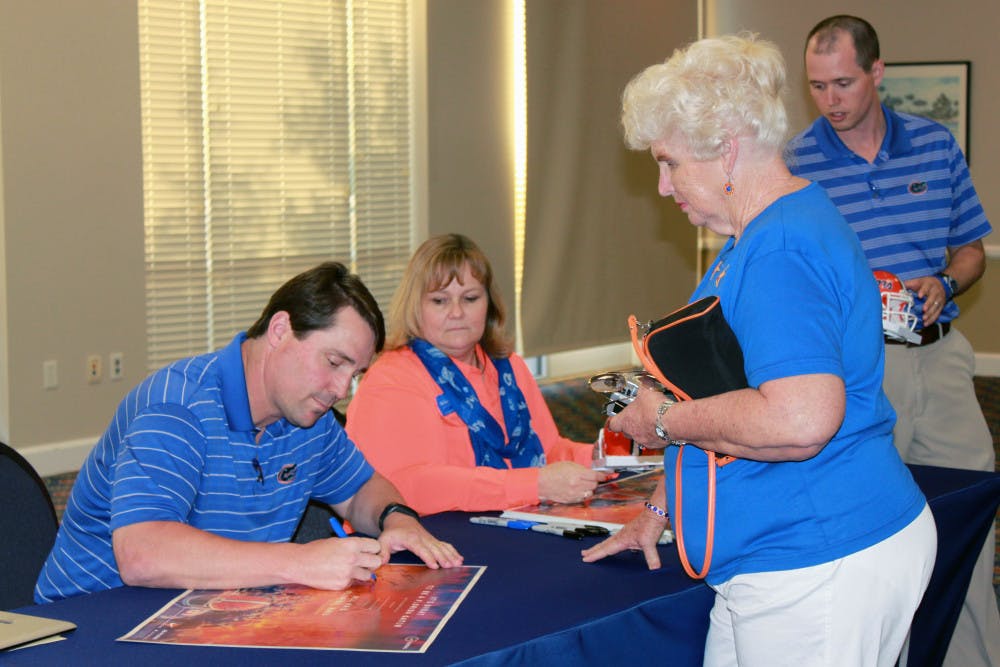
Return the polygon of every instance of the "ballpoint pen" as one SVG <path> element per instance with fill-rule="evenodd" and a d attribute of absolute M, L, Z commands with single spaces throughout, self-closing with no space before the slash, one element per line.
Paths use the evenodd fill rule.
<path fill-rule="evenodd" d="M 557 535 L 573 539 L 578 539 L 589 536 L 605 536 L 611 533 L 607 528 L 591 525 L 579 526 L 541 522 L 500 517 L 478 516 L 469 518 L 471 523 L 504 527 L 517 530 L 528 530 Z"/>
<path fill-rule="evenodd" d="M 336 517 L 332 516 L 329 519 L 329 523 L 333 531 L 338 538 L 347 538 L 348 536 L 343 527 Z M 371 581 L 377 581 L 376 573 L 371 572 Z"/>
<path fill-rule="evenodd" d="M 483 516 L 475 516 L 468 519 L 471 523 L 504 527 L 517 530 L 528 530 L 557 535 L 573 539 L 579 539 L 583 537 L 606 537 L 617 532 L 618 528 L 610 529 L 606 526 L 602 526 L 590 524 L 578 525 L 551 523 L 501 517 Z M 673 533 L 667 529 L 660 537 L 657 543 L 661 545 L 673 543 Z"/>
<path fill-rule="evenodd" d="M 509 519 L 501 517 L 479 516 L 469 518 L 470 523 L 503 527 L 519 530 L 527 530 L 538 523 L 533 521 Z"/>

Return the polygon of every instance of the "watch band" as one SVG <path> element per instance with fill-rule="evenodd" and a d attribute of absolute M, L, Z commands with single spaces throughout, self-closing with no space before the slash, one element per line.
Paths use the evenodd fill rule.
<path fill-rule="evenodd" d="M 956 279 L 944 272 L 940 272 L 936 275 L 942 283 L 945 289 L 947 298 L 952 298 L 958 292 L 958 283 Z"/>
<path fill-rule="evenodd" d="M 654 426 L 656 435 L 661 439 L 673 445 L 673 442 L 670 438 L 669 434 L 662 423 L 662 418 L 666 411 L 676 403 L 670 399 L 665 399 L 660 405 L 657 410 L 657 414 Z"/>
<path fill-rule="evenodd" d="M 419 515 L 415 510 L 404 504 L 396 502 L 392 502 L 385 506 L 378 519 L 378 527 L 380 532 L 384 530 L 384 523 L 387 517 L 393 513 L 398 512 L 412 517 L 415 519 L 419 519 Z"/>

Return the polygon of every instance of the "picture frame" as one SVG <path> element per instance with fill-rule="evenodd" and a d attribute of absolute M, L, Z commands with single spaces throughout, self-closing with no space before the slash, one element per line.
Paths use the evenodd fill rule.
<path fill-rule="evenodd" d="M 896 111 L 924 117 L 936 121 L 949 128 L 955 137 L 969 163 L 969 87 L 971 61 L 934 61 L 928 62 L 908 62 L 886 63 L 884 76 L 878 90 L 880 98 L 887 107 Z"/>

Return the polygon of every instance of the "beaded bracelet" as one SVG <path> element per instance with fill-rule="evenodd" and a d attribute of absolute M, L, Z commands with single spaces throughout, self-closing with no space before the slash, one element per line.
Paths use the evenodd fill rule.
<path fill-rule="evenodd" d="M 664 518 L 668 518 L 668 512 L 661 508 L 648 502 L 645 502 L 645 508 L 660 517 Z"/>

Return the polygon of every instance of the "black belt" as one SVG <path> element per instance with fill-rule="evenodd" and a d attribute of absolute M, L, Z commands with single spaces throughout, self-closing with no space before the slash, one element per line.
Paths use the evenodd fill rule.
<path fill-rule="evenodd" d="M 885 335 L 884 339 L 886 344 L 897 345 L 904 345 L 907 347 L 915 347 L 928 345 L 934 343 L 949 333 L 950 329 L 950 322 L 937 322 L 927 327 L 923 328 L 919 333 L 921 337 L 921 342 L 915 343 L 892 339 Z"/>

